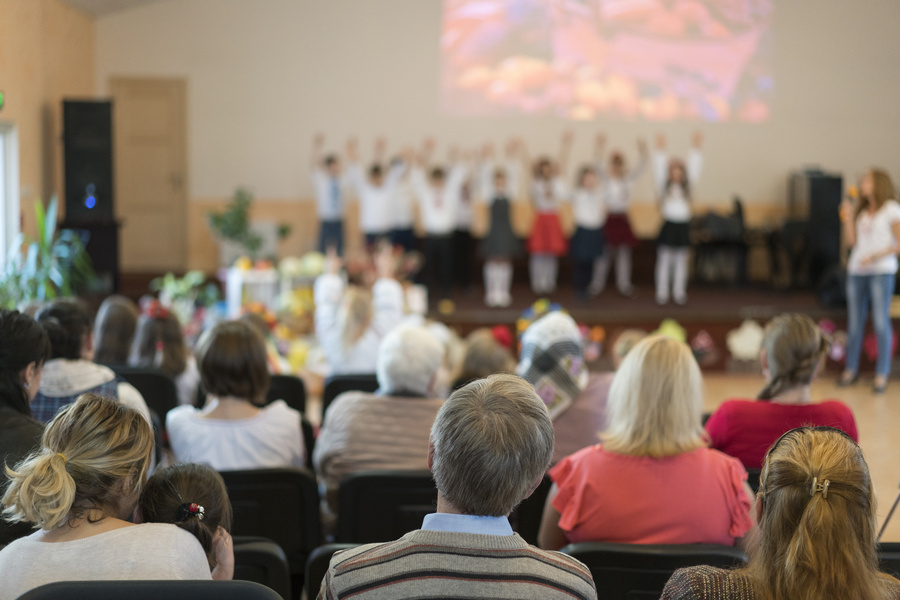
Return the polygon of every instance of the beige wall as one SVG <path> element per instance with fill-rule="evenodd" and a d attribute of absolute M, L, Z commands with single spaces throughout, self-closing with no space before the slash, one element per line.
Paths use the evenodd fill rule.
<path fill-rule="evenodd" d="M 62 99 L 91 97 L 95 91 L 94 74 L 94 22 L 89 16 L 59 0 L 0 0 L 0 84 L 6 95 L 6 104 L 0 114 L 0 120 L 14 123 L 18 129 L 21 205 L 27 233 L 33 230 L 32 201 L 37 198 L 47 199 L 55 193 L 62 198 Z"/>
<path fill-rule="evenodd" d="M 110 76 L 174 76 L 187 78 L 191 198 L 205 200 L 228 197 L 237 186 L 246 186 L 271 203 L 298 203 L 311 197 L 311 187 L 305 172 L 310 137 L 322 130 L 333 144 L 358 134 L 366 151 L 376 134 L 386 133 L 393 148 L 430 134 L 447 143 L 474 144 L 515 134 L 523 136 L 535 151 L 556 149 L 559 133 L 571 125 L 578 135 L 575 158 L 586 156 L 594 131 L 606 130 L 612 143 L 631 152 L 637 135 L 668 134 L 675 152 L 685 149 L 690 131 L 697 126 L 707 134 L 706 168 L 696 192 L 698 203 L 725 203 L 734 193 L 759 206 L 759 215 L 777 214 L 785 199 L 787 173 L 810 163 L 856 178 L 869 165 L 882 165 L 900 179 L 900 78 L 896 73 L 900 47 L 900 2 L 825 0 L 778 1 L 775 15 L 776 96 L 771 121 L 761 125 L 627 122 L 569 123 L 551 118 L 453 119 L 438 113 L 440 0 L 265 0 L 170 0 L 97 19 L 96 91 L 105 94 Z M 635 193 L 639 202 L 653 202 L 649 178 L 643 178 Z M 193 219 L 192 236 L 206 236 L 201 219 Z M 648 217 L 642 228 L 653 229 L 652 209 L 636 209 Z M 192 255 L 192 266 L 209 267 L 208 259 Z"/>

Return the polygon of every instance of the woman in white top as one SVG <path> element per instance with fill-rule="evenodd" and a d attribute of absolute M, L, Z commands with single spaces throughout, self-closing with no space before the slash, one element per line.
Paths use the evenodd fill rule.
<path fill-rule="evenodd" d="M 134 524 L 129 522 L 145 483 L 153 447 L 153 434 L 146 420 L 135 410 L 115 401 L 92 394 L 84 394 L 77 400 L 61 409 L 43 435 L 41 447 L 10 471 L 10 483 L 3 497 L 4 516 L 7 520 L 32 523 L 39 529 L 30 536 L 14 541 L 0 552 L 0 600 L 11 600 L 36 587 L 51 582 L 77 580 L 211 579 L 207 558 L 198 540 L 188 532 L 169 524 Z"/>
<path fill-rule="evenodd" d="M 895 275 L 898 269 L 897 255 L 900 250 L 900 205 L 894 199 L 894 188 L 888 173 L 873 168 L 860 181 L 860 197 L 856 205 L 846 199 L 841 206 L 841 219 L 844 238 L 851 250 L 848 266 L 847 294 L 848 308 L 848 343 L 845 368 L 839 383 L 847 386 L 857 381 L 862 342 L 869 305 L 871 303 L 873 324 L 877 340 L 878 352 L 873 389 L 876 393 L 883 393 L 887 384 L 891 361 L 892 328 L 889 311 L 895 285 Z"/>
<path fill-rule="evenodd" d="M 279 399 L 263 407 L 270 381 L 264 340 L 256 330 L 244 321 L 229 321 L 218 324 L 201 336 L 196 352 L 202 383 L 208 394 L 205 407 L 199 410 L 189 405 L 180 406 L 168 412 L 166 426 L 174 456 L 180 462 L 193 462 L 207 464 L 219 471 L 285 467 L 304 467 L 305 455 L 300 413 Z"/>
<path fill-rule="evenodd" d="M 653 157 L 654 171 L 662 218 L 664 222 L 657 240 L 656 287 L 656 302 L 662 306 L 669 301 L 671 284 L 671 294 L 677 304 L 682 305 L 687 302 L 686 288 L 688 275 L 688 263 L 690 246 L 689 225 L 691 218 L 691 187 L 696 185 L 702 166 L 702 156 L 700 152 L 703 138 L 699 132 L 694 134 L 686 164 L 679 159 L 670 159 L 666 152 L 666 138 L 658 135 L 656 150 Z"/>

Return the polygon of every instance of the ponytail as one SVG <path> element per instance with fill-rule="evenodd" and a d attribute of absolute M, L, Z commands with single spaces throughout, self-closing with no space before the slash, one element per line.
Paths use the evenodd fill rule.
<path fill-rule="evenodd" d="M 7 466 L 5 470 L 10 482 L 9 487 L 3 497 L 4 510 L 2 515 L 8 520 L 14 522 L 31 522 L 41 529 L 50 530 L 64 524 L 76 498 L 76 484 L 67 469 L 67 460 L 64 455 L 45 448 L 32 454 L 19 464 L 15 470 Z"/>

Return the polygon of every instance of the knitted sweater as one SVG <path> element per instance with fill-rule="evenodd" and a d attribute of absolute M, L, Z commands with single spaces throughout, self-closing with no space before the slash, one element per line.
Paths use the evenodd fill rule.
<path fill-rule="evenodd" d="M 350 598 L 357 600 L 428 598 L 432 599 L 467 598 L 522 599 L 594 599 L 598 596 L 589 570 L 577 560 L 561 553 L 541 550 L 528 544 L 518 535 L 506 536 L 422 530 L 415 530 L 393 542 L 365 545 L 336 554 L 333 558 L 317 598 L 331 600 Z"/>

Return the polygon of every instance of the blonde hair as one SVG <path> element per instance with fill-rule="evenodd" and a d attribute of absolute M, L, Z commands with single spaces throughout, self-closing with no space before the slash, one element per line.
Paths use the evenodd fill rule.
<path fill-rule="evenodd" d="M 872 177 L 873 185 L 873 191 L 871 197 L 866 196 L 862 196 L 856 206 L 854 217 L 855 222 L 860 215 L 871 203 L 875 211 L 879 210 L 887 200 L 895 198 L 895 190 L 891 179 L 887 172 L 881 169 L 873 168 L 867 173 Z"/>
<path fill-rule="evenodd" d="M 769 374 L 767 384 L 759 394 L 758 399 L 769 400 L 789 389 L 810 384 L 822 360 L 830 347 L 830 341 L 813 320 L 807 314 L 791 313 L 775 317 L 766 326 L 762 346 L 766 354 Z"/>
<path fill-rule="evenodd" d="M 666 336 L 654 335 L 641 340 L 625 357 L 611 384 L 607 408 L 608 427 L 601 435 L 606 450 L 622 454 L 658 458 L 682 454 L 705 446 L 701 421 L 702 397 L 702 379 L 700 370 L 688 346 Z"/>
<path fill-rule="evenodd" d="M 11 522 L 30 522 L 43 529 L 52 529 L 86 516 L 93 522 L 108 516 L 116 516 L 120 513 L 123 495 L 133 496 L 136 502 L 146 476 L 153 446 L 153 436 L 147 421 L 137 411 L 118 402 L 93 394 L 83 394 L 73 403 L 63 408 L 49 424 L 42 437 L 41 448 L 33 452 L 13 469 L 5 468 L 10 481 L 2 500 L 4 517 Z M 101 517 L 94 519 L 88 511 L 100 511 Z"/>
<path fill-rule="evenodd" d="M 342 299 L 337 317 L 337 328 L 341 333 L 342 346 L 346 349 L 358 341 L 369 327 L 373 317 L 372 295 L 369 290 L 355 285 L 347 286 Z"/>
<path fill-rule="evenodd" d="M 876 546 L 876 504 L 871 478 L 861 450 L 855 442 L 840 431 L 829 428 L 799 428 L 786 433 L 770 450 L 763 467 L 758 501 L 764 503 L 759 528 L 751 548 L 751 561 L 745 572 L 754 580 L 759 597 L 764 600 L 818 600 L 824 598 L 852 598 L 858 600 L 872 600 L 893 597 L 887 584 L 894 579 L 879 573 Z M 824 485 L 822 490 L 814 489 L 814 482 Z"/>

